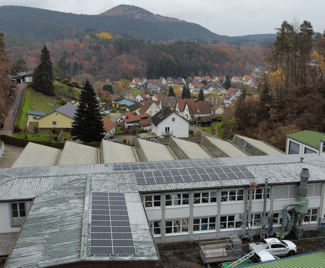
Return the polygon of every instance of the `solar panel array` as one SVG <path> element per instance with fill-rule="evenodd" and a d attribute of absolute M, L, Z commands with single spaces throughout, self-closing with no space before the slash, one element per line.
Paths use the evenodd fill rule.
<path fill-rule="evenodd" d="M 151 171 L 136 171 L 135 174 L 138 185 L 162 184 L 177 183 L 197 182 L 206 181 L 212 181 L 232 179 L 255 178 L 255 177 L 246 167 L 242 166 L 232 166 L 230 167 L 218 167 L 210 168 L 188 169 L 161 170 Z"/>
<path fill-rule="evenodd" d="M 120 255 L 130 255 L 135 254 L 135 251 L 133 239 L 124 194 L 122 193 L 93 192 L 92 195 L 91 241 L 91 255 L 99 256 Z"/>
<path fill-rule="evenodd" d="M 149 162 L 130 163 L 114 164 L 114 171 L 125 171 L 146 170 L 151 169 L 155 170 L 166 169 L 190 168 L 205 167 L 212 167 L 217 165 L 221 165 L 221 162 L 216 159 L 212 158 L 213 159 L 206 159 L 184 160 L 171 161 Z"/>

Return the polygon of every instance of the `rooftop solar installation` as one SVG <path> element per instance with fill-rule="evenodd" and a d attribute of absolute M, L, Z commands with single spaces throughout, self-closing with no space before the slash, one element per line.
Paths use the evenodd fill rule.
<path fill-rule="evenodd" d="M 214 158 L 210 159 L 200 159 L 171 161 L 151 162 L 128 163 L 118 164 L 114 164 L 114 171 L 125 171 L 146 170 L 150 170 L 173 169 L 186 168 L 209 167 L 213 167 L 217 165 L 221 165 L 221 162 Z"/>
<path fill-rule="evenodd" d="M 91 242 L 91 255 L 98 256 L 121 255 L 134 255 L 135 251 L 126 203 L 124 194 L 122 193 L 93 192 L 92 195 Z"/>
<path fill-rule="evenodd" d="M 175 183 L 197 182 L 206 181 L 213 181 L 222 180 L 233 179 L 256 178 L 246 167 L 242 166 L 232 166 L 230 167 L 225 167 L 203 168 L 194 169 L 168 170 L 144 171 L 136 171 L 135 174 L 138 185 L 162 184 Z"/>

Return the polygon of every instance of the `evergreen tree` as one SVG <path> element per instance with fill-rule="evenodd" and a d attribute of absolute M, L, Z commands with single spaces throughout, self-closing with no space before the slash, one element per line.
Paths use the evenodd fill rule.
<path fill-rule="evenodd" d="M 223 85 L 223 86 L 227 91 L 231 86 L 231 80 L 229 76 L 227 74 L 224 82 Z"/>
<path fill-rule="evenodd" d="M 92 86 L 87 79 L 83 89 L 82 89 L 79 101 L 79 106 L 76 113 L 74 117 L 74 121 L 72 125 L 72 133 L 71 133 L 74 138 L 79 139 L 83 142 L 100 142 L 104 136 L 104 129 L 100 114 L 100 110 L 96 99 L 96 95 Z"/>
<path fill-rule="evenodd" d="M 184 99 L 188 98 L 187 97 L 187 87 L 185 86 L 183 86 L 182 94 L 181 98 Z"/>
<path fill-rule="evenodd" d="M 191 93 L 189 87 L 187 87 L 187 93 L 186 98 L 189 99 L 191 98 Z"/>
<path fill-rule="evenodd" d="M 38 67 L 34 70 L 33 77 L 32 88 L 36 91 L 41 92 L 47 95 L 53 96 L 55 92 L 54 91 L 54 84 L 53 86 L 54 78 L 52 66 L 52 62 L 50 60 L 50 56 L 49 51 L 48 51 L 46 46 L 44 45 L 40 59 L 40 63 Z"/>
<path fill-rule="evenodd" d="M 205 100 L 204 95 L 202 88 L 201 88 L 199 93 L 198 100 L 199 101 L 204 101 Z"/>
<path fill-rule="evenodd" d="M 176 96 L 174 92 L 173 87 L 169 87 L 168 97 L 169 96 L 177 97 Z"/>
<path fill-rule="evenodd" d="M 110 94 L 114 94 L 114 91 L 112 85 L 104 85 L 103 88 L 104 91 L 108 91 Z"/>

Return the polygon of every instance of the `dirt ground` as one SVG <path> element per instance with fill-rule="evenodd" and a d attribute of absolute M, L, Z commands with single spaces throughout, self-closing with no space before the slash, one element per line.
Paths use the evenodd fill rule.
<path fill-rule="evenodd" d="M 1 159 L 0 160 L 0 168 L 10 168 L 19 156 L 23 150 L 24 148 L 5 144 L 5 151 Z"/>
<path fill-rule="evenodd" d="M 205 267 L 201 259 L 199 252 L 199 242 L 180 242 L 182 243 L 157 244 L 161 260 L 156 266 L 158 268 L 166 267 L 171 268 L 201 268 Z M 325 238 L 321 239 L 295 240 L 290 240 L 297 245 L 298 253 L 296 254 L 301 254 L 306 253 L 313 252 L 325 249 L 324 242 Z M 249 249 L 248 242 L 243 241 L 243 254 L 249 253 Z"/>

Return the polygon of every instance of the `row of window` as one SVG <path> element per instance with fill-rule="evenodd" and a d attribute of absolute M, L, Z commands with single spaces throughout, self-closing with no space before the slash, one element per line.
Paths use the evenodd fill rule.
<path fill-rule="evenodd" d="M 165 205 L 168 206 L 174 206 L 189 205 L 189 193 L 174 193 L 170 194 L 166 194 L 166 198 Z M 204 192 L 194 193 L 194 204 L 202 204 L 217 203 L 217 191 L 208 191 Z M 221 191 L 221 202 L 225 202 L 244 201 L 244 189 L 236 190 Z M 142 198 L 144 204 L 146 208 L 155 207 L 161 207 L 161 195 L 143 195 Z M 252 191 L 252 200 L 259 200 L 264 199 L 264 188 L 259 188 Z M 267 199 L 271 198 L 270 197 L 270 189 L 268 189 L 267 194 Z"/>
<path fill-rule="evenodd" d="M 176 220 L 167 220 L 165 223 L 165 234 L 178 233 L 188 233 L 189 227 L 189 219 L 178 219 Z M 193 218 L 193 231 L 195 232 L 216 230 L 216 216 L 211 217 Z M 241 228 L 243 223 L 240 215 L 229 215 L 225 216 L 220 216 L 220 229 L 228 229 Z M 311 222 L 316 222 L 318 218 L 318 209 L 310 209 L 305 216 L 304 221 L 307 224 Z M 149 223 L 152 231 L 154 235 L 161 235 L 161 221 L 150 221 Z M 260 226 L 260 222 L 262 215 L 261 213 L 251 214 L 251 225 L 256 227 Z M 282 212 L 278 212 L 274 213 L 273 222 L 275 224 L 282 224 Z M 293 215 L 293 210 L 288 212 Z"/>

